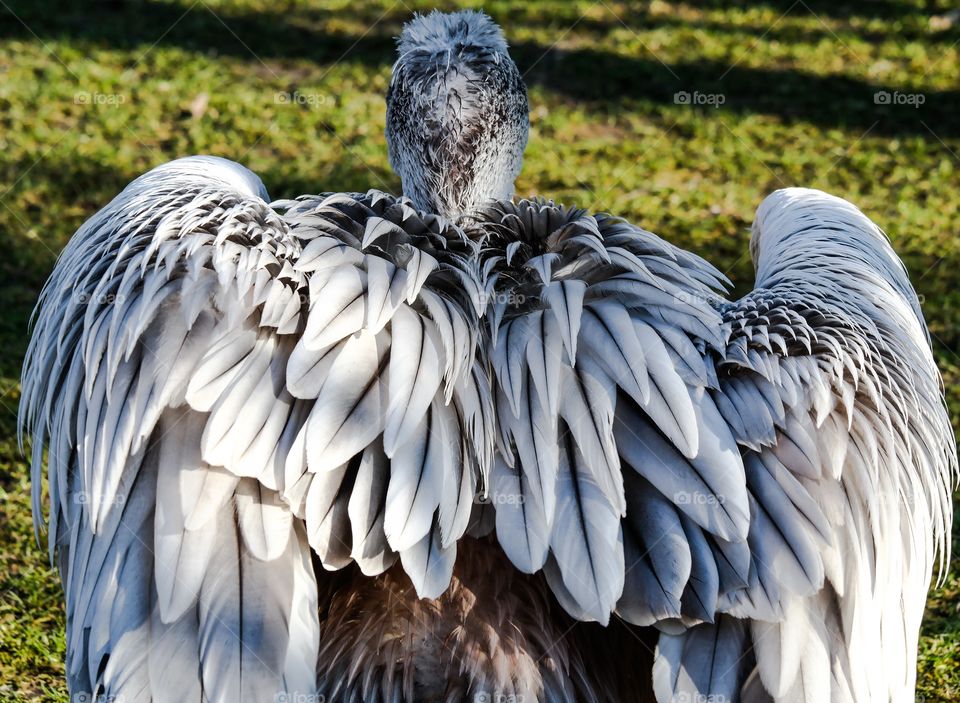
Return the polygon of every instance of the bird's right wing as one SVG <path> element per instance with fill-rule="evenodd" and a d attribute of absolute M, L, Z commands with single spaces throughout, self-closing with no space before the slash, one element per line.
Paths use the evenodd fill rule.
<path fill-rule="evenodd" d="M 788 190 L 772 195 L 759 210 L 752 248 L 758 268 L 757 289 L 738 303 L 726 303 L 718 292 L 723 278 L 704 262 L 623 221 L 539 202 L 495 205 L 483 216 L 491 302 L 489 348 L 495 375 L 499 448 L 491 483 L 499 541 L 518 569 L 543 570 L 557 598 L 572 616 L 606 622 L 613 612 L 629 622 L 662 630 L 653 680 L 658 700 L 737 700 L 751 669 L 759 668 L 749 689 L 778 700 L 833 701 L 887 700 L 911 689 L 917 635 L 935 550 L 944 554 L 950 516 L 949 487 L 957 459 L 937 375 L 912 287 L 882 232 L 850 204 L 814 191 Z M 881 660 L 884 676 L 867 674 Z"/>
<path fill-rule="evenodd" d="M 81 228 L 69 243 L 42 295 L 24 372 L 22 420 L 32 437 L 35 510 L 40 520 L 41 466 L 47 449 L 51 548 L 59 557 L 67 601 L 67 665 L 71 690 L 112 700 L 197 701 L 273 700 L 278 693 L 315 694 L 319 636 L 317 588 L 310 550 L 328 570 L 356 561 L 365 573 L 378 574 L 399 559 L 422 596 L 444 591 L 492 450 L 492 407 L 482 368 L 475 357 L 481 291 L 463 232 L 386 194 L 329 194 L 268 206 L 262 185 L 252 173 L 226 160 L 197 157 L 168 163 L 140 177 Z"/>

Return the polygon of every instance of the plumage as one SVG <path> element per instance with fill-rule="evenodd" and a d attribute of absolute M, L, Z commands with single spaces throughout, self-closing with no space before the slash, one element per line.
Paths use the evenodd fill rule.
<path fill-rule="evenodd" d="M 142 175 L 79 229 L 64 251 L 41 296 L 23 375 L 21 427 L 33 437 L 34 514 L 41 523 L 44 448 L 50 504 L 51 555 L 60 563 L 67 609 L 67 676 L 72 693 L 132 701 L 272 700 L 282 695 L 357 701 L 470 700 L 479 695 L 565 701 L 635 700 L 639 689 L 657 700 L 886 701 L 912 698 L 918 633 L 932 570 L 948 555 L 957 453 L 922 315 L 906 272 L 882 231 L 850 203 L 817 191 L 789 188 L 770 195 L 757 211 L 750 246 L 757 272 L 755 289 L 737 301 L 725 298 L 725 277 L 703 260 L 622 219 L 541 200 L 510 200 L 528 129 L 526 93 L 499 29 L 479 12 L 419 17 L 404 29 L 388 98 L 387 143 L 409 199 L 379 192 L 322 194 L 269 203 L 261 180 L 240 165 L 210 156 L 176 160 Z M 640 667 L 627 653 L 656 640 L 656 658 Z"/>

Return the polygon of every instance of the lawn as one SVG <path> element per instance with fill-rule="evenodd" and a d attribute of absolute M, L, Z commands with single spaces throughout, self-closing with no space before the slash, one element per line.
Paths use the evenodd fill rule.
<path fill-rule="evenodd" d="M 710 0 L 628 2 L 598 1 L 485 2 L 485 7 L 504 27 L 530 90 L 532 131 L 518 194 L 539 194 L 622 215 L 713 261 L 745 292 L 753 279 L 746 243 L 753 212 L 765 194 L 784 185 L 814 186 L 853 200 L 888 231 L 911 273 L 932 331 L 955 424 L 960 415 L 960 117 L 960 14 L 949 10 L 953 0 L 767 0 L 733 3 Z M 30 308 L 59 251 L 74 230 L 136 175 L 161 162 L 190 153 L 213 153 L 243 162 L 260 175 L 275 198 L 325 190 L 399 189 L 386 158 L 383 99 L 393 58 L 393 40 L 405 19 L 434 5 L 412 0 L 338 0 L 330 2 L 247 0 L 0 1 L 0 419 L 0 700 L 68 700 L 63 681 L 64 619 L 57 577 L 34 538 L 29 507 L 29 483 L 14 431 Z M 955 549 L 955 564 L 944 587 L 931 593 L 920 653 L 919 695 L 926 701 L 960 701 L 960 550 Z M 442 9 L 481 4 L 437 2 Z"/>

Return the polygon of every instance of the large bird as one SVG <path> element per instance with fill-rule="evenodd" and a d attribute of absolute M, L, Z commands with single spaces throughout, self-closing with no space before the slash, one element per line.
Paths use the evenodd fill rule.
<path fill-rule="evenodd" d="M 791 188 L 773 193 L 758 209 L 751 240 L 757 287 L 738 302 L 724 298 L 724 278 L 708 263 L 623 220 L 541 200 L 510 201 L 527 137 L 527 94 L 499 29 L 481 13 L 418 17 L 404 28 L 388 97 L 388 148 L 406 195 L 331 193 L 271 203 L 259 178 L 238 164 L 211 157 L 180 158 L 136 179 L 71 238 L 41 296 L 23 375 L 22 424 L 32 437 L 35 514 L 42 521 L 42 466 L 46 455 L 51 556 L 59 561 L 67 604 L 67 673 L 71 691 L 111 701 L 807 701 L 912 701 L 918 631 L 932 572 L 947 556 L 956 449 L 917 297 L 885 234 L 852 204 L 818 191 Z"/>

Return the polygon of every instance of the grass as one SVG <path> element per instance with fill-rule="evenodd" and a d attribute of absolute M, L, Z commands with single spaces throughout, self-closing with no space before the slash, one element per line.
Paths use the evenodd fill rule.
<path fill-rule="evenodd" d="M 932 331 L 953 417 L 960 418 L 960 199 L 956 191 L 960 166 L 960 122 L 955 115 L 960 95 L 960 18 L 948 11 L 951 0 L 811 0 L 592 2 L 547 0 L 523 5 L 497 0 L 483 5 L 505 28 L 530 89 L 533 129 L 518 193 L 540 194 L 623 215 L 703 255 L 726 270 L 741 291 L 749 289 L 753 273 L 747 252 L 748 226 L 763 195 L 780 186 L 799 184 L 825 189 L 855 201 L 889 232 L 913 277 Z M 338 0 L 322 3 L 252 0 L 45 2 L 5 0 L 0 6 L 0 329 L 0 700 L 68 700 L 63 682 L 64 618 L 57 577 L 33 539 L 26 466 L 17 449 L 14 418 L 19 394 L 18 378 L 31 306 L 61 247 L 76 228 L 136 175 L 165 160 L 191 153 L 213 153 L 242 161 L 260 174 L 275 198 L 325 190 L 399 189 L 386 161 L 383 100 L 400 23 L 431 4 L 412 0 Z M 956 560 L 944 587 L 931 593 L 921 645 L 918 695 L 927 701 L 960 701 L 960 560 Z M 693 96 L 687 105 L 674 98 L 681 91 Z M 877 104 L 880 90 L 891 96 L 889 104 Z"/>

